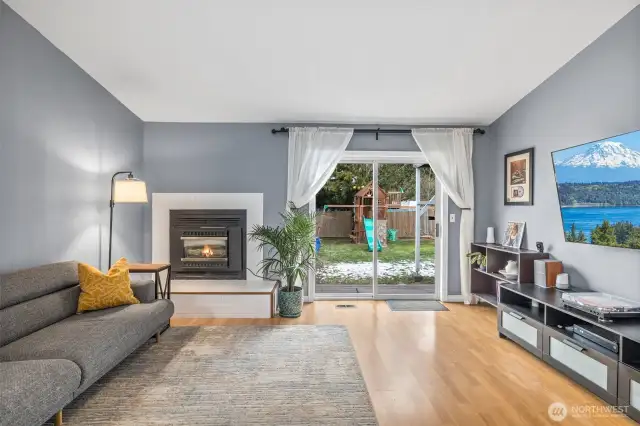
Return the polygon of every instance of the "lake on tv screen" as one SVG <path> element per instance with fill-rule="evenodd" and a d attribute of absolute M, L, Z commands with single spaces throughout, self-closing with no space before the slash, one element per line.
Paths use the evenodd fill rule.
<path fill-rule="evenodd" d="M 640 131 L 638 131 L 552 153 L 556 176 L 558 196 L 560 203 L 566 241 L 640 249 Z"/>
<path fill-rule="evenodd" d="M 630 207 L 563 207 L 562 212 L 563 224 L 565 233 L 570 233 L 572 230 L 572 225 L 575 224 L 575 230 L 578 234 L 581 230 L 590 243 L 591 231 L 597 226 L 602 225 L 604 220 L 608 220 L 611 225 L 615 228 L 615 224 L 619 222 L 622 223 L 627 222 L 631 223 L 634 227 L 640 226 L 640 206 L 634 206 Z"/>

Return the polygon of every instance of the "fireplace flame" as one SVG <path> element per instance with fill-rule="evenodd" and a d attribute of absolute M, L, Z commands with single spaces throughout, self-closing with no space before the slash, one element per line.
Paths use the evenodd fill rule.
<path fill-rule="evenodd" d="M 212 248 L 207 245 L 204 245 L 204 246 L 201 253 L 203 257 L 213 257 L 214 253 Z"/>

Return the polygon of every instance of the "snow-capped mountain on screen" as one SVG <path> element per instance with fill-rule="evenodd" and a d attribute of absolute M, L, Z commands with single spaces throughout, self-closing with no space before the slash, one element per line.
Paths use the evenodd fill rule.
<path fill-rule="evenodd" d="M 557 179 L 558 183 L 597 182 L 622 182 L 640 180 L 640 152 L 632 150 L 620 142 L 607 141 L 603 142 L 596 142 L 584 152 L 573 155 L 563 160 L 556 160 L 557 153 L 553 153 Z"/>
<path fill-rule="evenodd" d="M 577 154 L 563 161 L 555 162 L 556 166 L 591 167 L 609 167 L 613 168 L 620 167 L 640 167 L 640 152 L 634 151 L 625 146 L 619 142 L 607 141 L 596 143 L 584 153 Z"/>

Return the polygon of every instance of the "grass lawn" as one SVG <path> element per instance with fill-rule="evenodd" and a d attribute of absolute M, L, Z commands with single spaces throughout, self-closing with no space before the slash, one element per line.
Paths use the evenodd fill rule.
<path fill-rule="evenodd" d="M 321 248 L 317 260 L 317 284 L 366 284 L 370 282 L 372 274 L 372 253 L 368 251 L 367 244 L 353 244 L 349 240 L 337 239 L 323 239 Z M 378 263 L 379 267 L 378 282 L 382 284 L 414 283 L 413 272 L 415 245 L 414 240 L 399 240 L 395 242 L 388 242 L 388 246 L 383 248 L 378 254 Z M 434 283 L 434 278 L 429 265 L 433 264 L 435 256 L 435 240 L 422 239 L 420 250 L 420 258 L 424 262 L 422 283 Z"/>
<path fill-rule="evenodd" d="M 322 239 L 322 246 L 318 255 L 318 261 L 326 264 L 342 262 L 368 262 L 372 261 L 372 253 L 368 251 L 367 244 L 352 244 L 350 240 L 340 239 Z M 378 254 L 378 258 L 379 262 L 392 262 L 405 260 L 409 260 L 413 261 L 415 256 L 415 244 L 414 240 L 400 240 L 393 242 L 388 242 L 388 247 L 384 247 Z M 422 240 L 420 248 L 421 259 L 431 259 L 435 258 L 435 247 L 434 240 Z"/>

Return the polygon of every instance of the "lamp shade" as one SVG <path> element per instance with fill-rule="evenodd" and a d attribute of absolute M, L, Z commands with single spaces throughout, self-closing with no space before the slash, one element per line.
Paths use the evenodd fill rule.
<path fill-rule="evenodd" d="M 114 203 L 147 203 L 148 201 L 146 186 L 145 182 L 134 178 L 127 178 L 127 179 L 115 181 L 114 192 Z"/>

